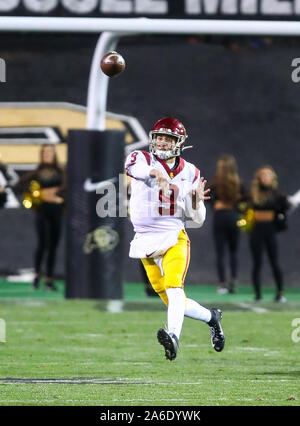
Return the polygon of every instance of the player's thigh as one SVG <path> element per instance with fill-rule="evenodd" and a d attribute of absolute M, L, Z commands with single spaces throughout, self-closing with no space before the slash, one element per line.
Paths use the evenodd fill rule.
<path fill-rule="evenodd" d="M 151 257 L 150 259 L 144 258 L 146 259 L 141 259 L 143 265 L 150 283 L 155 291 L 159 293 L 165 290 L 164 285 L 164 278 L 161 274 L 160 268 L 157 265 Z"/>
<path fill-rule="evenodd" d="M 143 265 L 147 274 L 147 276 L 154 290 L 160 297 L 167 306 L 168 304 L 168 299 L 167 295 L 165 291 L 164 280 L 164 276 L 161 275 L 161 272 L 159 268 L 155 263 L 153 259 L 141 259 Z"/>
<path fill-rule="evenodd" d="M 180 234 L 179 233 L 178 243 L 169 249 L 164 256 L 163 261 L 163 268 L 165 277 L 164 282 L 165 289 L 172 287 L 183 287 L 186 274 L 188 269 L 190 258 L 190 242 L 187 234 L 182 230 Z"/>

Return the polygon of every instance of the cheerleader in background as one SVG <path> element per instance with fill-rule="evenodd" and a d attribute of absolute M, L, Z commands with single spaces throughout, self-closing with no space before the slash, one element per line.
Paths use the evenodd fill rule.
<path fill-rule="evenodd" d="M 20 181 L 17 185 L 17 189 L 22 190 L 34 181 L 39 185 L 41 202 L 35 210 L 35 227 L 37 235 L 37 245 L 34 256 L 35 277 L 33 283 L 33 288 L 38 289 L 41 277 L 41 268 L 43 259 L 47 254 L 46 265 L 46 271 L 45 282 L 47 290 L 57 290 L 53 280 L 53 276 L 56 258 L 56 253 L 61 234 L 61 228 L 63 209 L 65 194 L 65 184 L 64 173 L 57 160 L 56 150 L 54 145 L 43 145 L 40 154 L 40 162 L 36 170 L 27 173 L 21 177 Z"/>
<path fill-rule="evenodd" d="M 282 271 L 279 265 L 278 255 L 277 232 L 285 229 L 285 222 L 286 212 L 292 204 L 287 196 L 279 192 L 277 176 L 273 168 L 269 164 L 261 167 L 255 172 L 250 194 L 251 199 L 250 204 L 253 210 L 254 224 L 250 233 L 250 246 L 252 257 L 253 266 L 252 271 L 252 281 L 255 293 L 255 300 L 259 302 L 262 298 L 261 289 L 261 273 L 263 254 L 264 250 L 266 250 L 272 270 L 276 286 L 275 302 L 285 302 L 283 276 Z"/>
<path fill-rule="evenodd" d="M 217 271 L 219 282 L 219 286 L 217 292 L 220 294 L 232 293 L 236 292 L 238 267 L 238 254 L 240 231 L 237 225 L 239 218 L 238 205 L 243 199 L 245 192 L 243 185 L 239 176 L 236 160 L 232 155 L 225 154 L 218 158 L 216 172 L 209 185 L 211 189 L 211 203 L 214 212 L 213 219 L 213 235 L 215 246 Z M 225 264 L 225 254 L 227 246 L 229 254 L 230 279 L 227 287 Z"/>

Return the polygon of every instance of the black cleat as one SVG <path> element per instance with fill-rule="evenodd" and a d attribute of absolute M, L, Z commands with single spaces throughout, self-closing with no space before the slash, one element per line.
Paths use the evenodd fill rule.
<path fill-rule="evenodd" d="M 219 309 L 211 309 L 212 318 L 208 324 L 210 328 L 211 336 L 211 342 L 213 347 L 215 351 L 220 352 L 223 350 L 225 343 L 225 338 L 221 325 L 220 321 L 222 320 L 222 311 Z"/>
<path fill-rule="evenodd" d="M 168 359 L 171 361 L 175 359 L 176 358 L 179 344 L 176 335 L 172 333 L 168 333 L 165 329 L 159 329 L 157 333 L 158 342 L 163 346 L 164 346 L 166 359 Z"/>

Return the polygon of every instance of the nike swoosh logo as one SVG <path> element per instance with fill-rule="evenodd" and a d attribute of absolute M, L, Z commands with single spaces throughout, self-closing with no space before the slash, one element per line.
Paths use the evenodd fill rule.
<path fill-rule="evenodd" d="M 147 259 L 149 257 L 155 253 L 155 251 L 151 252 L 153 253 L 147 254 L 146 255 Z"/>
<path fill-rule="evenodd" d="M 95 183 L 91 181 L 91 178 L 87 178 L 85 181 L 83 186 L 85 191 L 87 192 L 91 192 L 105 188 L 110 184 L 115 182 L 117 181 L 117 177 L 98 182 L 95 182 Z"/>

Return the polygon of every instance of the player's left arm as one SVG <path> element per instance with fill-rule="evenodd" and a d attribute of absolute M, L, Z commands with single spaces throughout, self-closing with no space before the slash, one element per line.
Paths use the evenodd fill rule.
<path fill-rule="evenodd" d="M 187 194 L 186 205 L 187 210 L 192 220 L 202 226 L 206 218 L 206 208 L 204 202 L 210 199 L 210 189 L 205 189 L 207 182 L 204 177 L 200 177 L 200 173 L 194 183 L 193 182 L 191 191 Z"/>
<path fill-rule="evenodd" d="M 207 200 L 211 198 L 209 194 L 210 192 L 210 188 L 205 189 L 207 182 L 204 177 L 200 177 L 197 185 L 196 189 L 192 189 L 191 193 L 192 199 L 192 206 L 194 210 L 198 210 L 200 208 L 201 202 L 202 200 L 202 203 Z"/>

